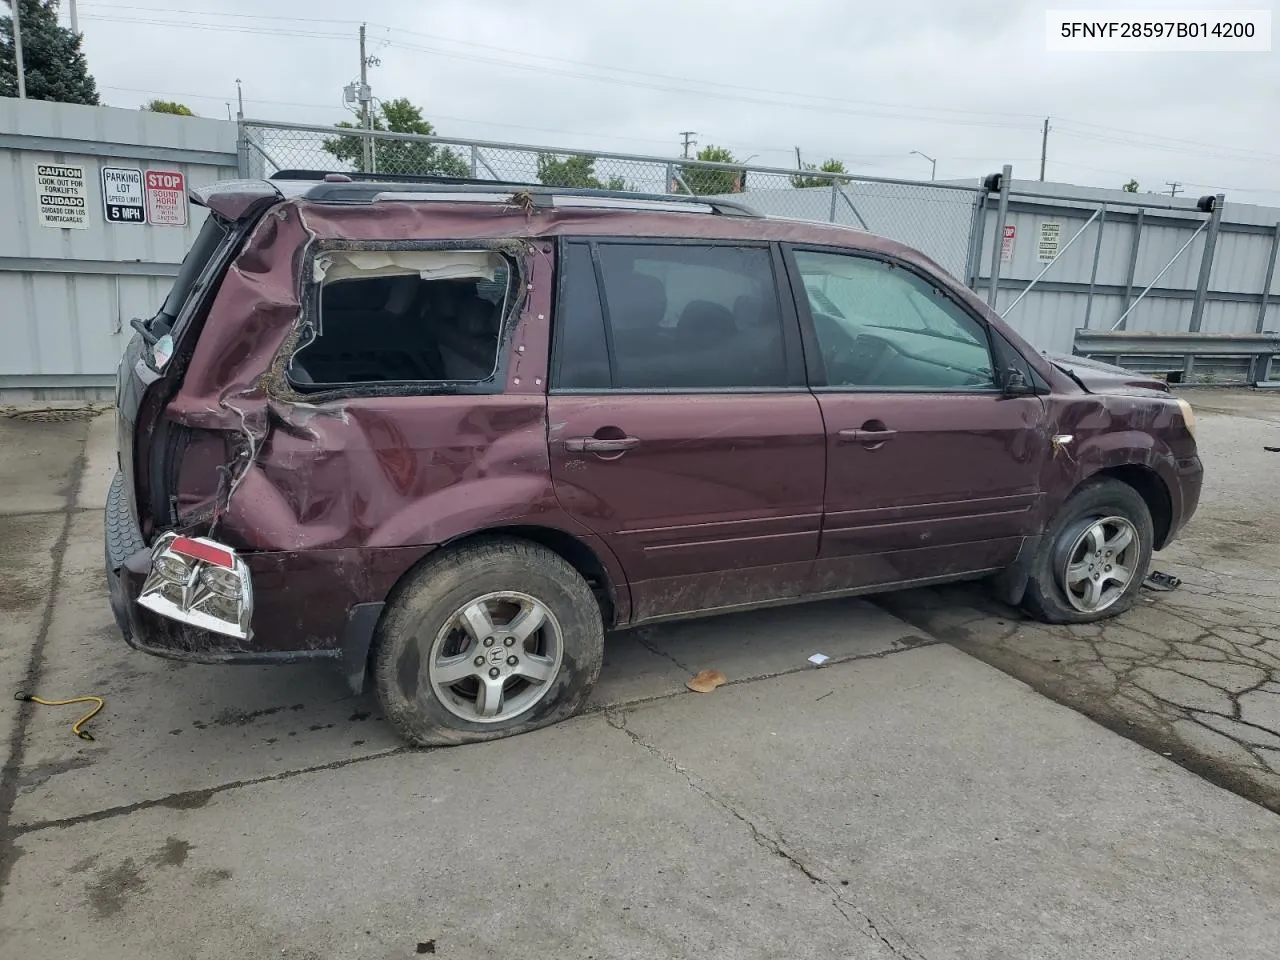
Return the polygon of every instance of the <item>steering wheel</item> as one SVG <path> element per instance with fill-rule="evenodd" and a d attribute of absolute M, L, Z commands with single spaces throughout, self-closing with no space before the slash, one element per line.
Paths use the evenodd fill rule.
<path fill-rule="evenodd" d="M 868 386 L 876 385 L 891 363 L 900 355 L 898 349 L 891 343 L 883 338 L 866 335 L 862 335 L 857 340 L 869 342 L 874 345 L 878 352 L 865 376 L 864 384 Z"/>

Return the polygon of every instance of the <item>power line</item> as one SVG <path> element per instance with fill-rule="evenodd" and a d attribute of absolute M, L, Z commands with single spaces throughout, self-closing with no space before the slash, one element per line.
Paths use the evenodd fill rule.
<path fill-rule="evenodd" d="M 656 74 L 578 62 L 502 48 L 443 38 L 445 42 L 497 50 L 525 57 L 563 62 L 598 69 L 612 70 L 640 77 L 650 77 L 760 93 L 772 99 L 734 94 L 718 90 L 673 86 L 633 79 L 550 68 L 541 64 L 522 62 L 385 39 L 383 43 L 389 47 L 467 61 L 477 62 L 559 76 L 664 92 L 684 93 L 708 98 L 899 120 L 910 120 L 985 128 L 1026 128 L 1023 121 L 963 119 L 940 115 L 950 113 L 983 116 L 1021 116 L 995 113 L 849 100 L 789 91 L 779 91 Z M 348 34 L 300 30 L 289 28 L 111 16 L 95 14 L 84 19 L 186 29 L 319 39 L 344 40 Z M 919 111 L 916 115 L 861 108 L 864 103 L 867 107 Z M 396 28 L 396 35 L 430 36 Z M 389 31 L 394 28 L 376 25 Z"/>
<path fill-rule="evenodd" d="M 576 60 L 392 27 L 384 24 L 373 24 L 379 28 L 400 35 L 416 36 L 452 44 L 513 54 L 522 57 L 645 77 L 776 96 L 798 96 L 810 101 L 825 101 L 893 109 L 992 117 L 1030 118 L 1036 115 L 1006 111 L 980 111 L 951 108 L 922 107 L 909 104 L 854 100 L 809 93 L 798 93 L 642 71 Z M 1060 122 L 1109 134 L 1105 137 L 1090 132 L 1061 130 L 1064 134 L 1098 141 L 1157 148 L 1176 153 L 1171 147 L 1156 147 L 1152 140 L 1199 148 L 1185 153 L 1215 159 L 1280 160 L 1280 154 L 1144 133 L 1127 128 L 1118 128 L 1090 122 L 1059 118 Z M 255 14 L 229 13 L 124 4 L 93 3 L 85 5 L 96 9 L 181 14 L 239 20 L 272 21 L 287 23 L 350 25 L 360 21 L 339 19 Z M 338 39 L 347 35 L 264 28 L 233 28 L 227 25 L 202 24 L 117 17 L 101 16 L 93 18 L 123 22 L 145 22 L 151 25 L 258 32 L 268 35 L 283 35 Z M 400 43 L 402 48 L 467 59 L 455 53 Z M 972 123 L 977 126 L 1019 127 L 1023 124 L 991 121 Z M 916 119 L 955 123 L 960 121 L 945 121 L 925 115 L 917 117 L 887 115 L 888 119 Z M 510 61 L 487 61 L 509 66 L 518 66 Z M 678 89 L 674 92 L 707 93 Z M 1227 157 L 1227 152 L 1243 156 Z"/>
<path fill-rule="evenodd" d="M 836 97 L 808 92 L 784 91 L 633 69 L 533 52 L 525 50 L 475 42 L 370 22 L 369 26 L 392 32 L 399 36 L 411 36 L 458 45 L 510 54 L 536 60 L 542 60 L 642 77 L 771 95 L 797 96 L 805 99 L 892 109 L 918 110 L 933 113 L 948 113 L 980 117 L 994 117 L 1032 119 L 1037 115 L 1004 111 L 987 111 L 946 107 L 928 107 L 904 103 L 873 101 Z M 350 20 L 228 13 L 113 4 L 91 4 L 95 8 L 218 17 L 234 19 L 272 20 L 286 22 L 345 25 L 353 25 L 362 22 Z M 165 22 L 174 26 L 184 26 L 186 22 L 170 20 Z M 133 22 L 133 18 L 101 18 Z"/>

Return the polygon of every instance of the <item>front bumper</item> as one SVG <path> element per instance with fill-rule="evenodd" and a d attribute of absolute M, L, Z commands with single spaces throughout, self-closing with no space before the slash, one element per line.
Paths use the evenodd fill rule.
<path fill-rule="evenodd" d="M 1203 484 L 1204 468 L 1198 454 L 1177 459 L 1175 466 L 1176 473 L 1175 480 L 1179 502 L 1175 504 L 1175 514 L 1171 519 L 1170 530 L 1161 548 L 1173 541 L 1194 515 L 1198 507 Z"/>

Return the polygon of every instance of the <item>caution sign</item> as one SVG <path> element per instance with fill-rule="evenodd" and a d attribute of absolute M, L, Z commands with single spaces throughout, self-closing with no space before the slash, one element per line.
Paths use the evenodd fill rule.
<path fill-rule="evenodd" d="M 1061 224 L 1057 222 L 1040 222 L 1037 247 L 1038 253 L 1039 262 L 1051 262 L 1057 257 L 1060 249 Z"/>
<path fill-rule="evenodd" d="M 35 164 L 35 172 L 38 214 L 39 221 L 42 226 L 54 228 L 87 229 L 87 196 L 84 167 L 64 164 Z"/>
<path fill-rule="evenodd" d="M 186 226 L 188 221 L 187 199 L 184 174 L 176 171 L 156 170 L 147 170 L 145 176 L 145 191 L 147 215 L 148 222 L 154 225 Z"/>
<path fill-rule="evenodd" d="M 104 167 L 101 171 L 104 215 L 108 222 L 142 224 L 146 222 L 143 192 L 142 170 L 135 168 Z"/>

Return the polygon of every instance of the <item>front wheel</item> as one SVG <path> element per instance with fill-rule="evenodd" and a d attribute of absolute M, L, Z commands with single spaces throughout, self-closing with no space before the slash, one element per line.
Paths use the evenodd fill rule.
<path fill-rule="evenodd" d="M 1131 487 L 1117 480 L 1103 479 L 1085 485 L 1065 503 L 1044 537 L 1022 604 L 1034 618 L 1051 623 L 1084 623 L 1116 616 L 1131 607 L 1147 575 L 1153 548 L 1154 532 L 1150 512 L 1143 498 Z"/>
<path fill-rule="evenodd" d="M 374 669 L 375 687 L 387 718 L 404 738 L 417 745 L 445 745 L 492 739 L 531 730 L 571 716 L 581 706 L 598 676 L 603 653 L 603 626 L 599 607 L 587 583 L 563 558 L 537 543 L 497 538 L 444 551 L 413 572 L 390 605 L 377 633 Z"/>

